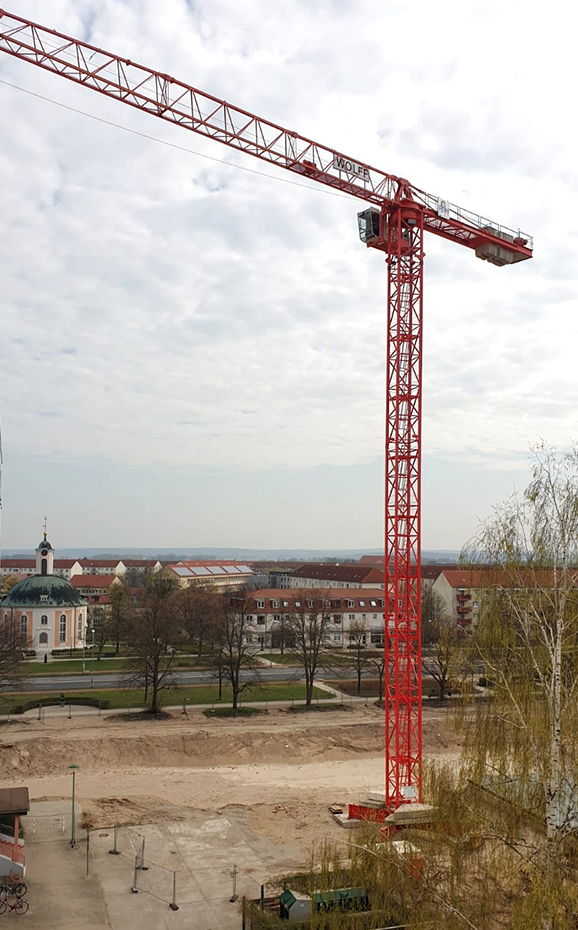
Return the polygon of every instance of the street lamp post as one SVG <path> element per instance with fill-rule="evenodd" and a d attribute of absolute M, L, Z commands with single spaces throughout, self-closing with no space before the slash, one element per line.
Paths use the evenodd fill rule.
<path fill-rule="evenodd" d="M 95 632 L 94 625 L 91 629 L 92 639 L 91 662 L 91 676 L 90 687 L 93 688 L 94 684 L 94 654 L 95 640 L 94 636 Z"/>
<path fill-rule="evenodd" d="M 71 822 L 71 838 L 70 842 L 71 848 L 74 848 L 76 844 L 76 829 L 75 806 L 75 782 L 76 772 L 79 768 L 78 764 L 72 764 L 68 766 L 72 773 L 72 799 Z"/>

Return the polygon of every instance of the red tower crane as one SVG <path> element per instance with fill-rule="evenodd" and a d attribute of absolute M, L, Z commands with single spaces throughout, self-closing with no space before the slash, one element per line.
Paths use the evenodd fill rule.
<path fill-rule="evenodd" d="M 0 9 L 0 50 L 156 117 L 202 135 L 321 184 L 346 192 L 368 204 L 358 216 L 359 236 L 366 245 L 386 252 L 388 271 L 386 433 L 385 444 L 385 626 L 386 676 L 385 807 L 387 813 L 401 804 L 421 799 L 422 720 L 421 706 L 420 571 L 420 517 L 422 334 L 424 232 L 429 232 L 474 250 L 477 257 L 502 266 L 532 257 L 532 240 L 528 237 L 425 192 L 405 180 L 382 171 L 199 90 L 175 78 L 14 15 Z"/>

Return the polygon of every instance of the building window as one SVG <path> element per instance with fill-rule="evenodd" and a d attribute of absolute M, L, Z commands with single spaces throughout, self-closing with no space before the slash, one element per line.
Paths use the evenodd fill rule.
<path fill-rule="evenodd" d="M 22 615 L 20 621 L 20 634 L 23 638 L 27 638 L 28 634 L 28 619 L 26 615 Z"/>
<path fill-rule="evenodd" d="M 39 638 L 39 644 L 42 645 L 47 645 L 48 643 L 48 635 L 46 631 L 40 633 Z"/>
<path fill-rule="evenodd" d="M 277 614 L 273 615 L 273 621 L 276 623 L 280 623 L 281 621 L 281 615 Z"/>
<path fill-rule="evenodd" d="M 257 618 L 257 624 L 260 625 L 264 625 L 265 623 L 265 619 L 266 619 L 264 615 L 258 615 Z"/>
<path fill-rule="evenodd" d="M 299 608 L 301 607 L 301 603 L 300 600 L 296 600 L 295 603 L 295 607 Z M 285 606 L 285 601 L 284 604 Z"/>
<path fill-rule="evenodd" d="M 314 601 L 310 599 L 310 600 L 307 601 L 307 606 L 309 609 L 313 609 L 314 607 Z"/>
<path fill-rule="evenodd" d="M 334 642 L 341 642 L 341 634 L 334 634 L 334 638 L 333 636 Z"/>
<path fill-rule="evenodd" d="M 47 626 L 48 624 L 48 619 L 47 615 L 42 615 L 40 620 L 41 626 Z"/>
<path fill-rule="evenodd" d="M 376 600 L 370 600 L 370 604 L 372 607 L 376 607 L 377 605 L 377 604 Z"/>
<path fill-rule="evenodd" d="M 349 619 L 350 621 L 354 621 L 355 619 L 355 614 L 349 614 Z"/>
<path fill-rule="evenodd" d="M 248 624 L 252 624 L 253 622 L 253 616 L 251 615 L 247 615 L 246 619 Z"/>
<path fill-rule="evenodd" d="M 354 601 L 352 600 L 348 600 L 347 603 L 347 607 L 349 608 L 353 608 L 354 606 Z"/>
<path fill-rule="evenodd" d="M 272 603 L 272 607 L 275 608 L 279 608 L 280 604 L 279 600 L 273 600 Z"/>
<path fill-rule="evenodd" d="M 287 608 L 288 606 L 289 608 L 289 602 L 285 600 L 283 602 L 283 607 Z"/>
<path fill-rule="evenodd" d="M 59 627 L 59 643 L 66 643 L 66 636 L 67 632 L 66 627 L 66 617 L 64 614 L 60 616 Z"/>
<path fill-rule="evenodd" d="M 365 600 L 360 600 L 359 603 L 360 606 L 365 607 Z"/>
<path fill-rule="evenodd" d="M 82 639 L 83 626 L 82 619 L 82 615 L 80 614 L 78 615 L 77 624 L 77 639 L 80 640 Z"/>
<path fill-rule="evenodd" d="M 342 615 L 340 614 L 335 614 L 333 617 L 334 624 L 335 623 L 340 623 L 342 619 Z"/>
<path fill-rule="evenodd" d="M 263 609 L 265 606 L 264 600 L 257 600 L 257 608 L 259 609 Z"/>

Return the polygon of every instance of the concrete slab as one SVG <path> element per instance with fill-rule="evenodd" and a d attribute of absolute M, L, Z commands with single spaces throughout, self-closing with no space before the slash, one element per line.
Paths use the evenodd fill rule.
<path fill-rule="evenodd" d="M 30 813 L 24 822 L 26 845 L 27 868 L 26 883 L 28 887 L 27 899 L 31 906 L 25 919 L 28 930 L 104 930 L 112 927 L 108 920 L 105 902 L 99 882 L 95 877 L 86 877 L 86 846 L 81 842 L 73 850 L 70 845 L 70 836 L 66 826 L 70 824 L 70 802 L 53 801 L 49 802 L 32 802 Z M 36 832 L 32 833 L 32 819 L 36 820 Z M 65 832 L 61 831 L 64 820 Z"/>
<path fill-rule="evenodd" d="M 110 856 L 111 835 L 105 837 L 106 829 L 91 833 L 91 858 L 106 898 L 110 922 L 114 930 L 126 930 L 126 926 L 138 926 L 140 930 L 163 928 L 174 930 L 207 930 L 212 927 L 221 930 L 238 930 L 241 924 L 239 899 L 244 895 L 254 898 L 259 896 L 261 882 L 266 882 L 279 872 L 296 868 L 300 860 L 299 851 L 255 837 L 250 828 L 248 812 L 241 808 L 229 808 L 224 812 L 207 812 L 186 810 L 186 819 L 140 826 L 119 832 L 118 846 L 122 856 Z M 133 848 L 139 848 L 143 836 L 145 841 L 144 863 L 148 868 L 137 873 L 137 895 L 130 891 L 134 876 Z M 237 866 L 236 887 L 237 901 L 229 901 L 233 894 L 233 865 Z M 169 907 L 174 893 L 179 910 L 173 912 Z"/>

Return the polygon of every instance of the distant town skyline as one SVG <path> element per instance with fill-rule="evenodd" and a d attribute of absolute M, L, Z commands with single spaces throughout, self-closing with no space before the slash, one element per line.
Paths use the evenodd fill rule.
<path fill-rule="evenodd" d="M 0 53 L 0 98 L 4 114 L 2 151 L 0 400 L 4 459 L 2 549 L 33 548 L 46 512 L 55 546 L 118 546 L 376 549 L 383 545 L 384 359 L 387 273 L 383 257 L 358 242 L 355 199 L 282 174 L 281 170 L 133 110 Z M 574 199 L 578 194 L 573 125 L 568 118 L 575 56 L 566 7 L 554 0 L 545 18 L 493 1 L 385 4 L 378 0 L 270 3 L 265 17 L 261 0 L 168 0 L 162 9 L 150 0 L 27 0 L 24 16 L 159 69 L 361 161 L 406 178 L 426 191 L 535 237 L 535 259 L 500 269 L 433 235 L 427 238 L 424 305 L 423 548 L 460 550 L 495 505 L 529 482 L 529 446 L 542 438 L 564 448 L 572 441 L 578 402 Z M 499 67 L 483 67 L 483 79 L 472 80 L 472 61 L 487 62 L 487 49 Z M 391 40 L 392 35 L 411 35 L 411 49 Z"/>

